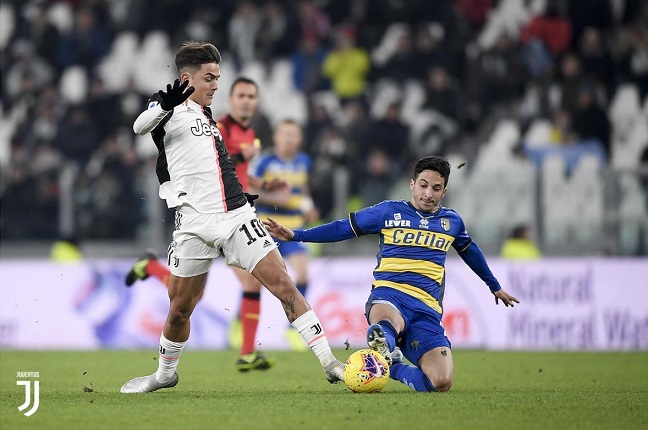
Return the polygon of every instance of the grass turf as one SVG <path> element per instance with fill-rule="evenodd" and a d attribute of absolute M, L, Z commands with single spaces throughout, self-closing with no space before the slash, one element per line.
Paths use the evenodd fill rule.
<path fill-rule="evenodd" d="M 231 351 L 201 352 L 186 350 L 179 366 L 180 382 L 177 387 L 143 395 L 124 395 L 119 393 L 120 385 L 132 377 L 153 373 L 157 366 L 155 351 L 136 352 L 114 351 L 88 352 L 34 352 L 0 351 L 0 429 L 144 429 L 179 428 L 183 430 L 212 428 L 233 429 L 459 429 L 536 429 L 593 428 L 608 429 L 648 428 L 648 353 L 533 353 L 473 351 L 454 350 L 455 382 L 450 393 L 417 393 L 392 380 L 383 392 L 374 394 L 354 394 L 341 385 L 328 385 L 315 358 L 311 353 L 276 352 L 277 364 L 271 370 L 241 373 L 234 369 L 235 353 Z M 33 416 L 25 417 L 17 408 L 24 400 L 24 387 L 16 385 L 17 372 L 37 370 L 40 374 L 40 408 Z M 337 351 L 338 358 L 346 358 L 351 351 Z"/>

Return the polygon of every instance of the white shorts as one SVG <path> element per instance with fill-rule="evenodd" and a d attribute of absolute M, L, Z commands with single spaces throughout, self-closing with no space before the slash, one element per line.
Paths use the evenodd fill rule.
<path fill-rule="evenodd" d="M 254 208 L 247 204 L 242 207 L 226 213 L 208 214 L 199 213 L 190 206 L 184 205 L 176 210 L 174 238 L 168 248 L 168 263 L 172 274 L 181 277 L 189 277 L 207 273 L 213 260 L 222 253 L 226 260 L 227 264 L 252 272 L 260 260 L 278 246 L 257 216 Z"/>

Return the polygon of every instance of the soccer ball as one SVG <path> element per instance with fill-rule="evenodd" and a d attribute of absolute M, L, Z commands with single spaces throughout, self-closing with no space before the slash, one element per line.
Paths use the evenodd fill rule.
<path fill-rule="evenodd" d="M 344 367 L 344 381 L 348 388 L 354 392 L 359 393 L 368 393 L 381 391 L 386 385 L 389 379 L 389 365 L 385 358 L 379 353 L 370 349 L 363 349 L 355 352 L 348 357 Z"/>

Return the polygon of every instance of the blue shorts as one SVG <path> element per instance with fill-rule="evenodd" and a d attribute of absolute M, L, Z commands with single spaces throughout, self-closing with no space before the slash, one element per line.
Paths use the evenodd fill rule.
<path fill-rule="evenodd" d="M 452 348 L 441 322 L 441 315 L 437 312 L 419 300 L 409 295 L 395 289 L 387 287 L 373 288 L 365 307 L 367 322 L 371 306 L 376 303 L 383 303 L 395 307 L 404 319 L 405 327 L 397 339 L 396 344 L 401 350 L 403 354 L 411 363 L 418 365 L 419 360 L 423 354 L 437 347 L 445 347 Z"/>
<path fill-rule="evenodd" d="M 302 253 L 307 253 L 307 248 L 305 244 L 301 242 L 287 242 L 276 240 L 278 245 L 278 249 L 283 257 L 287 257 L 293 254 Z"/>

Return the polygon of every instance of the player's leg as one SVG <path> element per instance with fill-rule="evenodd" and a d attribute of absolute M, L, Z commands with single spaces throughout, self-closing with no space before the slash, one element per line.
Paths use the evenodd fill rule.
<path fill-rule="evenodd" d="M 171 273 L 169 280 L 168 292 L 170 303 L 167 318 L 160 339 L 158 369 L 153 375 L 133 379 L 122 386 L 121 393 L 142 393 L 175 386 L 178 381 L 177 367 L 179 359 L 190 333 L 190 318 L 204 291 L 208 271 L 214 258 L 219 256 L 219 248 L 216 244 L 218 239 L 217 214 L 200 214 L 188 208 L 178 209 L 177 215 L 182 212 L 182 222 L 176 221 L 176 230 L 173 234 L 173 241 L 169 247 L 169 258 Z M 204 232 L 201 237 L 196 232 Z"/>
<path fill-rule="evenodd" d="M 276 297 L 280 300 L 289 322 L 299 333 L 307 344 L 316 355 L 324 369 L 327 380 L 332 383 L 343 380 L 343 364 L 333 354 L 319 319 L 306 300 L 299 292 L 289 274 L 278 250 L 273 249 L 255 265 L 252 274 Z"/>
<path fill-rule="evenodd" d="M 153 375 L 132 379 L 121 388 L 121 393 L 134 393 L 151 392 L 163 388 L 174 387 L 178 381 L 178 375 L 176 371 L 180 357 L 190 333 L 190 317 L 202 295 L 206 281 L 207 276 L 206 272 L 195 276 L 186 277 L 170 276 L 169 289 L 170 304 L 168 314 L 160 340 L 158 366 L 157 370 Z"/>
<path fill-rule="evenodd" d="M 249 272 L 276 297 L 280 300 L 288 320 L 297 330 L 316 355 L 324 368 L 327 379 L 331 382 L 343 381 L 343 363 L 336 359 L 332 352 L 319 320 L 304 297 L 300 294 L 288 272 L 277 246 L 261 222 L 256 216 L 253 208 L 247 206 L 241 210 L 232 211 L 228 228 L 230 233 L 222 248 L 228 264 L 243 268 Z"/>
<path fill-rule="evenodd" d="M 448 391 L 452 386 L 454 378 L 454 366 L 451 348 L 444 346 L 434 348 L 423 355 L 419 361 L 419 367 L 429 379 L 435 391 L 442 392 Z"/>
<path fill-rule="evenodd" d="M 371 292 L 365 308 L 367 319 L 370 325 L 367 331 L 367 343 L 370 348 L 382 354 L 390 363 L 392 353 L 396 347 L 396 341 L 399 335 L 404 329 L 406 324 L 401 310 L 397 307 L 393 289 L 377 288 Z"/>
<path fill-rule="evenodd" d="M 125 280 L 125 284 L 129 287 L 133 285 L 135 281 L 147 279 L 150 275 L 160 280 L 164 285 L 168 287 L 169 281 L 170 271 L 168 267 L 158 260 L 155 250 L 149 249 L 140 259 L 135 262 L 127 274 Z"/>
<path fill-rule="evenodd" d="M 305 298 L 308 286 L 308 265 L 309 261 L 308 256 L 307 249 L 303 243 L 297 242 L 281 242 L 279 245 L 279 250 L 285 260 L 289 263 L 292 270 L 297 289 Z M 291 327 L 286 330 L 285 335 L 293 351 L 304 351 L 308 350 L 308 346 L 304 342 L 298 332 Z"/>
<path fill-rule="evenodd" d="M 411 365 L 402 362 L 402 357 L 393 360 L 390 370 L 390 378 L 400 381 L 417 391 L 425 392 L 436 391 L 442 392 L 450 389 L 453 381 L 454 370 L 450 343 L 446 336 L 444 331 L 437 318 L 430 318 L 430 315 L 425 315 L 424 311 L 419 310 L 415 317 L 411 319 L 405 331 L 401 334 L 398 344 L 402 350 L 403 355 L 412 363 L 416 363 L 418 365 Z"/>
<path fill-rule="evenodd" d="M 231 266 L 242 287 L 242 297 L 239 315 L 240 321 L 240 332 L 237 340 L 242 340 L 240 346 L 240 356 L 235 365 L 239 371 L 260 370 L 265 370 L 271 367 L 274 363 L 274 359 L 268 355 L 255 351 L 255 341 L 260 315 L 260 296 L 261 284 L 251 274 L 244 270 L 237 267 Z M 230 331 L 230 338 L 232 342 L 234 338 L 237 334 Z M 236 321 L 231 325 L 236 326 Z"/>

